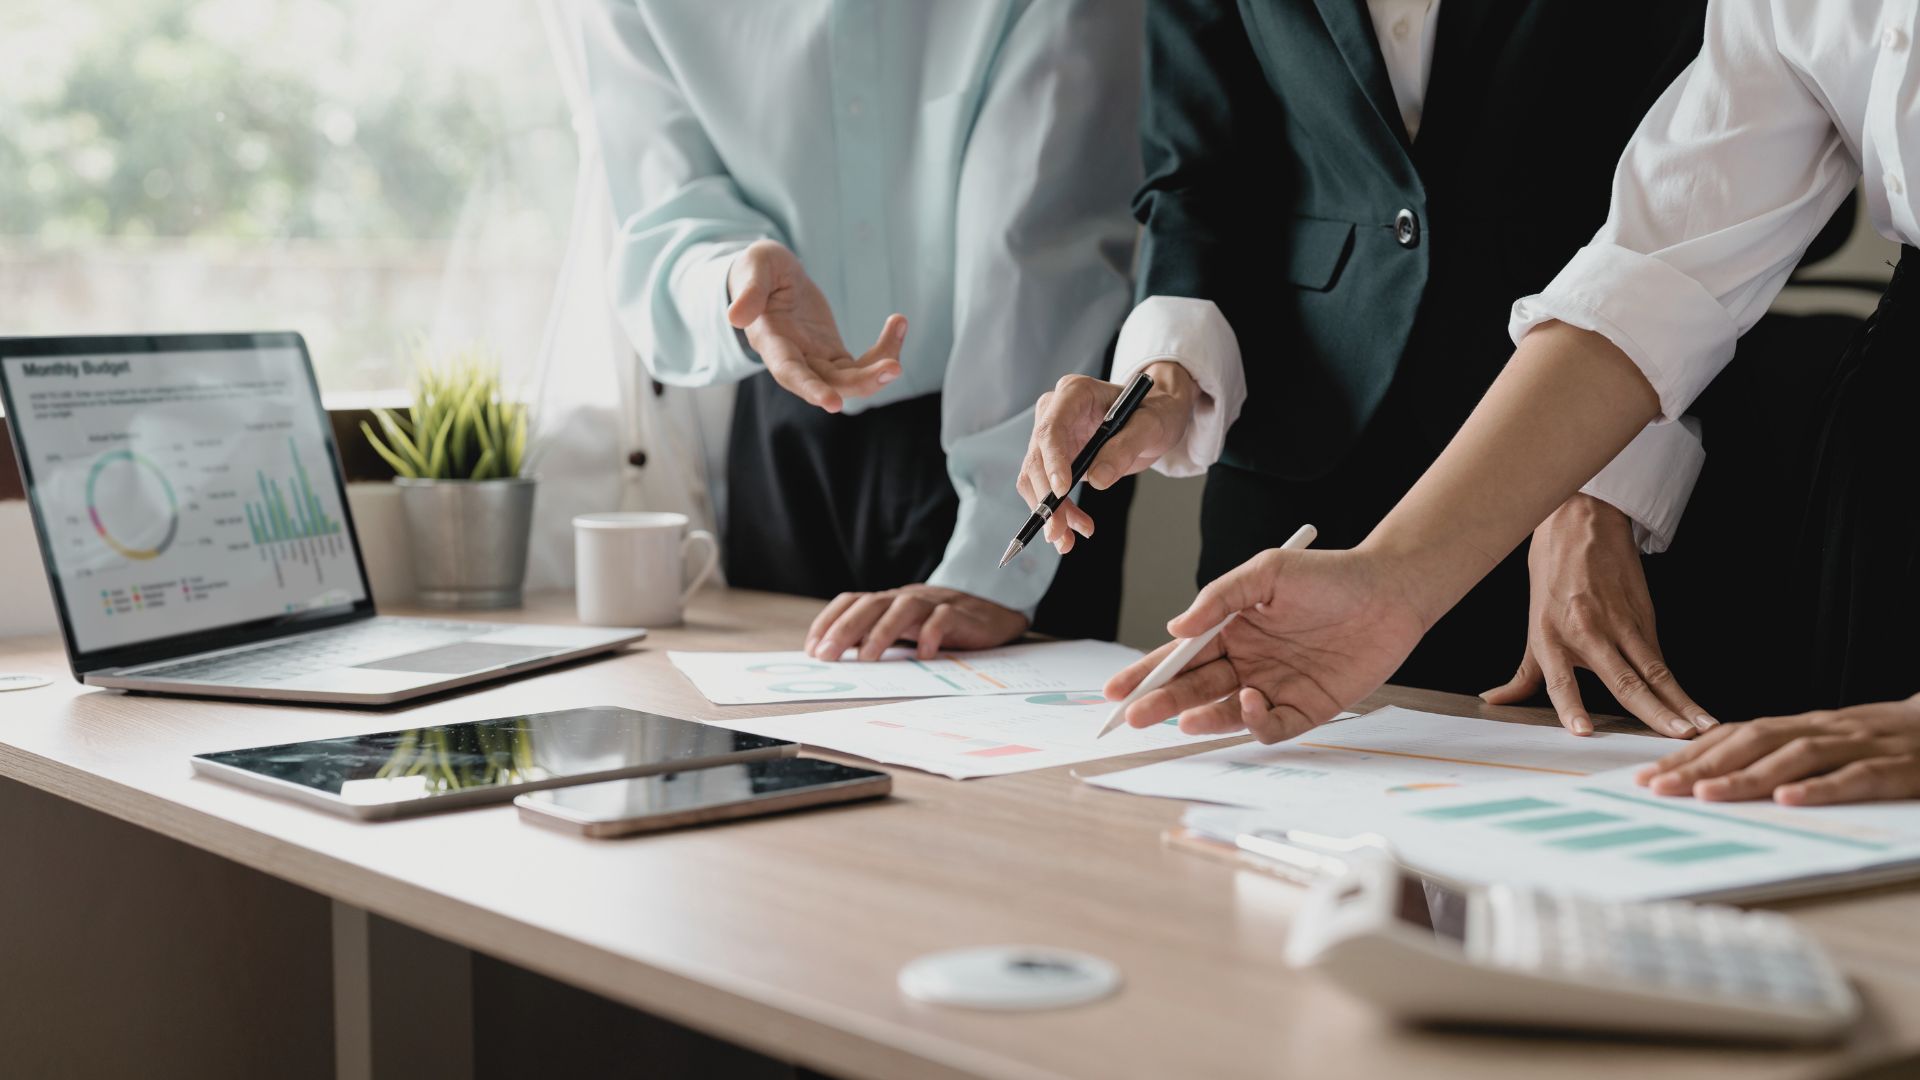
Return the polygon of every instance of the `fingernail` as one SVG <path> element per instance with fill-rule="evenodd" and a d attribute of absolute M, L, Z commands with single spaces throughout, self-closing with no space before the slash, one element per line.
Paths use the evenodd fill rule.
<path fill-rule="evenodd" d="M 883 371 L 878 375 L 877 382 L 881 385 L 885 385 L 895 380 L 900 373 L 896 371 Z"/>
<path fill-rule="evenodd" d="M 1591 734 L 1593 730 L 1593 725 L 1587 717 L 1577 716 L 1571 720 L 1571 730 L 1577 735 L 1585 736 Z"/>
<path fill-rule="evenodd" d="M 1718 721 L 1710 716 L 1703 713 L 1694 718 L 1693 723 L 1696 729 L 1702 732 L 1705 732 L 1718 725 Z"/>

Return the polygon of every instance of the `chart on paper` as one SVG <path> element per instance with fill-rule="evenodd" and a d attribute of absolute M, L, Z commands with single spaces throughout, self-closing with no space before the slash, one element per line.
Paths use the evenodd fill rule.
<path fill-rule="evenodd" d="M 1576 738 L 1558 727 L 1531 726 L 1389 708 L 1321 728 L 1275 746 L 1249 743 L 1087 779 L 1090 784 L 1130 793 L 1259 808 L 1280 809 L 1350 796 L 1397 796 L 1488 782 L 1547 776 L 1580 776 L 1653 761 L 1674 748 L 1666 739 L 1613 733 Z"/>
<path fill-rule="evenodd" d="M 1876 867 L 1896 867 L 1920 861 L 1920 802 L 1906 801 L 1834 807 L 1788 808 L 1765 802 L 1722 803 L 1654 795 L 1636 784 L 1630 768 L 1588 777 L 1551 778 L 1415 795 L 1402 799 L 1350 799 L 1282 811 L 1235 812 L 1305 830 L 1336 835 L 1379 833 L 1401 860 L 1421 870 L 1461 882 L 1526 884 L 1621 900 L 1736 895 L 1759 886 L 1849 874 Z"/>
<path fill-rule="evenodd" d="M 670 651 L 670 660 L 715 704 L 727 705 L 817 701 L 958 696 L 1044 692 L 1085 702 L 1102 702 L 1100 693 L 1079 688 L 1102 685 L 1112 674 L 1141 657 L 1138 651 L 1109 642 L 1068 641 L 1027 644 L 971 652 L 945 653 L 927 661 L 916 658 L 910 649 L 891 649 L 877 662 L 821 661 L 799 651 L 756 653 Z"/>
<path fill-rule="evenodd" d="M 1051 691 L 1036 694 L 958 697 L 789 716 L 717 721 L 732 729 L 789 740 L 960 779 L 1021 772 L 1231 737 L 1183 735 L 1171 721 L 1145 729 L 1123 728 L 1102 739 L 1095 738 L 1112 705 L 1095 692 Z"/>

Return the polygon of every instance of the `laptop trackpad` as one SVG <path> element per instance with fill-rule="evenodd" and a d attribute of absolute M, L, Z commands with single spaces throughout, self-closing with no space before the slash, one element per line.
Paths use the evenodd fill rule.
<path fill-rule="evenodd" d="M 564 650 L 546 646 L 513 644 L 498 644 L 467 641 L 354 665 L 358 668 L 457 675 L 555 654 Z"/>

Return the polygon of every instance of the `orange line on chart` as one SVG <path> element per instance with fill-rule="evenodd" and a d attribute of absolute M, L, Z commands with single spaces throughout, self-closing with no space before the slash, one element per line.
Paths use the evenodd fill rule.
<path fill-rule="evenodd" d="M 1580 771 L 1462 759 L 1400 751 L 1307 742 L 1301 742 L 1301 746 L 1347 752 L 1376 754 L 1456 764 L 1573 776 L 1584 776 L 1590 774 Z"/>
<path fill-rule="evenodd" d="M 952 657 L 944 657 L 953 663 L 977 677 L 1003 690 L 1008 689 L 1005 684 L 973 668 L 959 659 Z"/>

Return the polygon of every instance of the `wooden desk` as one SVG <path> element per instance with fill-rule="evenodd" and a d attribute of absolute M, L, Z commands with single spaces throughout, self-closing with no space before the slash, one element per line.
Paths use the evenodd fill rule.
<path fill-rule="evenodd" d="M 666 648 L 792 648 L 815 605 L 790 598 L 710 591 L 695 603 L 689 627 L 657 632 L 643 649 L 400 711 L 375 712 L 212 703 L 83 690 L 69 681 L 55 641 L 0 642 L 0 668 L 59 675 L 54 687 L 0 696 L 0 774 L 312 891 L 786 1061 L 841 1077 L 1251 1077 L 1335 1075 L 1500 1078 L 1654 1076 L 1772 1078 L 1827 1076 L 1920 1056 L 1920 889 L 1891 889 L 1793 905 L 1796 915 L 1835 951 L 1866 997 L 1868 1018 L 1844 1047 L 1816 1052 L 1402 1030 L 1282 963 L 1284 932 L 1300 894 L 1290 886 L 1163 848 L 1159 834 L 1180 817 L 1181 804 L 1089 789 L 1064 769 L 962 783 L 900 770 L 891 802 L 625 841 L 591 841 L 522 825 L 507 807 L 366 826 L 189 775 L 192 752 L 605 702 L 709 719 L 732 711 L 709 705 L 666 661 Z M 1127 982 L 1119 996 L 1088 1007 L 1040 1014 L 990 1015 L 916 1005 L 896 993 L 895 974 L 908 959 L 952 946 L 1020 942 L 1080 948 L 1117 962 Z M 1475 700 L 1389 688 L 1372 701 L 1545 723 L 1539 710 L 1484 708 Z M 566 598 L 545 598 L 512 619 L 570 620 Z M 1139 764 L 1135 758 L 1078 767 L 1091 773 Z"/>

